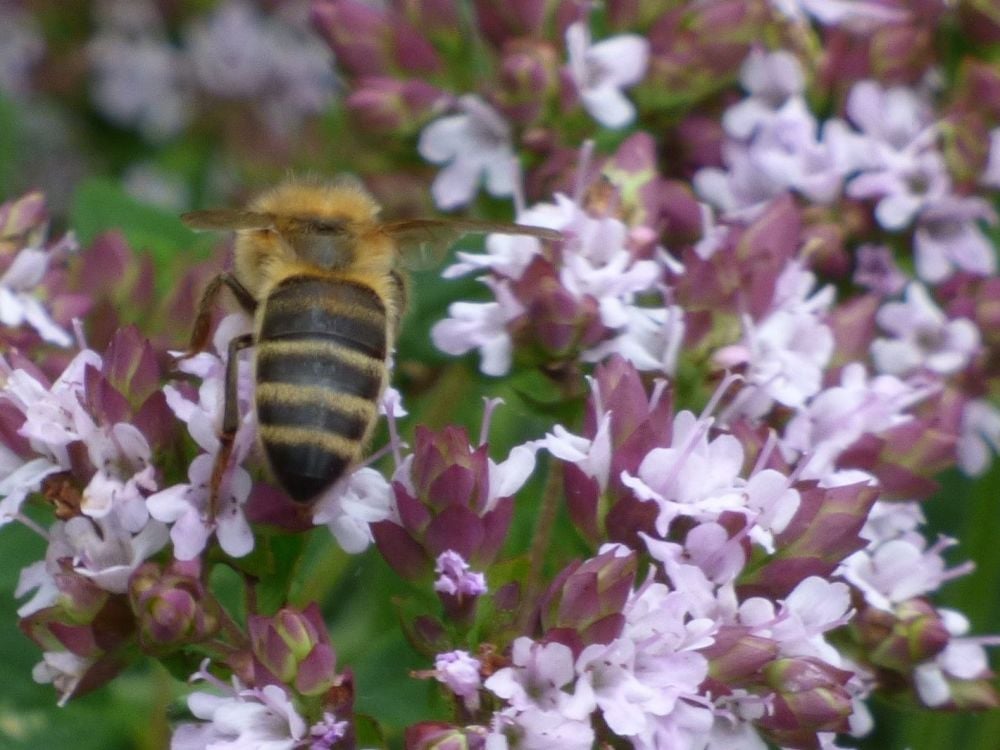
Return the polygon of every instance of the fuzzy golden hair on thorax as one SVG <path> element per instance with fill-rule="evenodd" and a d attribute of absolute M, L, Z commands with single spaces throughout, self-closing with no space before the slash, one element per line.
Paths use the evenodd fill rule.
<path fill-rule="evenodd" d="M 374 222 L 379 214 L 380 207 L 358 179 L 351 176 L 343 176 L 331 181 L 290 179 L 258 196 L 249 206 L 250 210 L 281 215 L 300 215 L 326 219 L 343 219 L 360 224 Z"/>

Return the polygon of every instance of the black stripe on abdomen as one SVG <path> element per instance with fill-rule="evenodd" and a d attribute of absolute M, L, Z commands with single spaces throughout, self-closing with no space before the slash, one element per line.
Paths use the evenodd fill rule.
<path fill-rule="evenodd" d="M 341 280 L 320 279 L 300 276 L 287 279 L 275 287 L 266 300 L 259 336 L 260 340 L 272 340 L 286 338 L 327 338 L 349 348 L 383 361 L 387 352 L 387 324 L 385 306 L 372 289 L 362 284 Z"/>

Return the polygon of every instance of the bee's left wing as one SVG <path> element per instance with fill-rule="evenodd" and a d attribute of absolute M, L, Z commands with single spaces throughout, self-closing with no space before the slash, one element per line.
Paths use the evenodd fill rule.
<path fill-rule="evenodd" d="M 184 213 L 180 217 L 184 224 L 197 231 L 233 231 L 271 229 L 274 225 L 275 219 L 274 214 L 237 209 L 208 209 Z"/>
<path fill-rule="evenodd" d="M 416 270 L 432 267 L 440 263 L 451 245 L 466 234 L 484 234 L 495 233 L 513 235 L 525 235 L 552 241 L 562 239 L 562 234 L 555 230 L 534 226 L 525 226 L 509 223 L 459 219 L 412 219 L 383 224 L 381 230 L 392 238 L 398 247 L 402 263 L 408 268 Z"/>

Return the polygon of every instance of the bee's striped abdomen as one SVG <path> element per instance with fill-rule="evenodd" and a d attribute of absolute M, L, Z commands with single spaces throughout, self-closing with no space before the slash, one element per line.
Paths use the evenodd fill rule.
<path fill-rule="evenodd" d="M 347 281 L 298 276 L 282 281 L 266 299 L 257 342 L 256 403 L 262 443 L 276 478 L 293 499 L 304 502 L 312 499 L 337 479 L 356 460 L 376 416 L 376 402 L 383 388 L 386 371 L 387 325 L 385 305 L 368 286 Z"/>

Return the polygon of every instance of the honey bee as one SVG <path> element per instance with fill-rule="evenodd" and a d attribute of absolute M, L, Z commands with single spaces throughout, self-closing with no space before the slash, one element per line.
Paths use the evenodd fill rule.
<path fill-rule="evenodd" d="M 383 223 L 378 217 L 380 207 L 357 179 L 344 177 L 328 182 L 290 180 L 254 198 L 245 209 L 218 209 L 189 212 L 180 218 L 195 230 L 235 230 L 234 271 L 219 273 L 202 294 L 186 357 L 206 348 L 212 308 L 222 287 L 228 287 L 244 310 L 254 316 L 254 333 L 234 338 L 229 344 L 220 450 L 213 475 L 211 496 L 214 502 L 240 419 L 236 395 L 238 351 L 255 347 L 255 402 L 261 443 L 274 478 L 294 501 L 309 505 L 360 460 L 376 421 L 377 405 L 388 380 L 388 361 L 406 304 L 407 286 L 401 266 L 418 267 L 441 257 L 450 245 L 466 233 L 527 234 L 547 241 L 561 238 L 560 232 L 539 227 L 455 219 L 415 219 Z"/>

